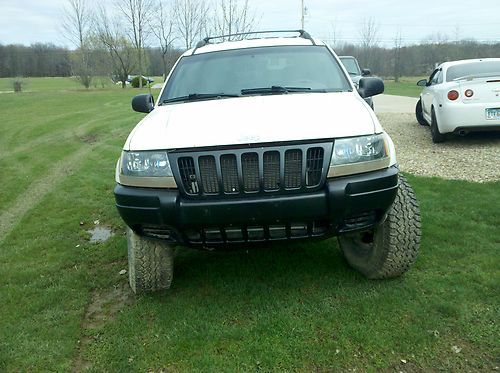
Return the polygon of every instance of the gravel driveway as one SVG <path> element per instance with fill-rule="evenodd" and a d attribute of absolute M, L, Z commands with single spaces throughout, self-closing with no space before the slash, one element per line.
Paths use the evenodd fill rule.
<path fill-rule="evenodd" d="M 418 124 L 413 113 L 383 113 L 377 112 L 378 117 L 383 127 L 389 133 L 395 144 L 398 162 L 402 171 L 421 176 L 435 176 L 447 179 L 458 179 L 479 182 L 500 180 L 500 133 L 471 134 L 465 137 L 454 137 L 441 144 L 433 144 L 431 139 L 430 128 Z M 377 107 L 375 102 L 376 111 Z"/>

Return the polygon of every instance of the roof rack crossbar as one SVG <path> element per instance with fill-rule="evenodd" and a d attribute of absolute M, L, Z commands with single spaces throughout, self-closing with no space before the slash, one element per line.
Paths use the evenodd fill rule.
<path fill-rule="evenodd" d="M 313 45 L 317 45 L 314 40 L 309 33 L 304 30 L 298 29 L 300 30 L 284 30 L 262 31 L 246 32 L 222 35 L 218 36 L 214 36 L 206 37 L 197 43 L 192 53 L 193 56 L 197 49 L 210 44 L 210 41 L 214 39 L 218 39 L 231 37 L 257 34 L 261 34 L 284 33 L 299 33 L 299 37 L 309 40 Z"/>

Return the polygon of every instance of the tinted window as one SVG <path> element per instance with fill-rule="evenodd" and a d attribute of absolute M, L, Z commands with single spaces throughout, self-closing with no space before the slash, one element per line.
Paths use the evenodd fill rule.
<path fill-rule="evenodd" d="M 353 58 L 340 58 L 340 59 L 342 63 L 345 67 L 349 74 L 354 75 L 361 75 L 361 72 L 356 60 Z"/>
<path fill-rule="evenodd" d="M 446 81 L 451 81 L 455 79 L 472 76 L 480 77 L 483 76 L 485 77 L 490 76 L 500 76 L 500 61 L 483 61 L 481 62 L 473 62 L 454 66 L 448 67 L 446 75 Z"/>
<path fill-rule="evenodd" d="M 273 86 L 296 87 L 302 87 L 321 90 L 334 91 L 351 89 L 347 79 L 336 60 L 326 47 L 320 46 L 281 46 L 221 51 L 183 57 L 173 72 L 161 97 L 161 101 L 196 93 L 213 93 L 240 94 L 242 89 L 260 88 Z"/>
<path fill-rule="evenodd" d="M 439 84 L 443 82 L 442 75 L 442 74 L 441 70 L 438 70 L 433 76 L 431 83 L 432 85 Z"/>

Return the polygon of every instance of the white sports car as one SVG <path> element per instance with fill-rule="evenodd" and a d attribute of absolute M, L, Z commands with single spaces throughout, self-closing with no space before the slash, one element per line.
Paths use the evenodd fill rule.
<path fill-rule="evenodd" d="M 445 135 L 450 133 L 464 135 L 473 131 L 481 131 L 500 130 L 500 58 L 486 58 L 446 62 L 440 65 L 435 69 L 428 80 L 424 79 L 419 81 L 416 85 L 424 87 L 416 106 L 416 119 L 422 125 L 430 125 L 433 143 L 437 143 L 445 141 Z"/>

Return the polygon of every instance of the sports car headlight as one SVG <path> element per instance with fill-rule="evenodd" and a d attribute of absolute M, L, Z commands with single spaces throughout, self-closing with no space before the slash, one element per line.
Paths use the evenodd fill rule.
<path fill-rule="evenodd" d="M 167 152 L 163 151 L 150 151 L 130 152 L 124 151 L 122 154 L 122 171 L 123 175 L 131 176 L 150 177 L 164 177 L 173 175 L 168 159 Z"/>
<path fill-rule="evenodd" d="M 340 176 L 344 175 L 371 171 L 388 167 L 390 162 L 389 155 L 389 148 L 385 133 L 380 134 L 335 140 L 333 152 L 328 176 Z"/>

